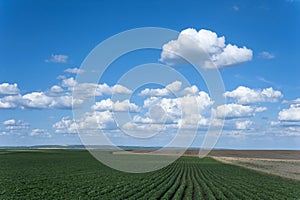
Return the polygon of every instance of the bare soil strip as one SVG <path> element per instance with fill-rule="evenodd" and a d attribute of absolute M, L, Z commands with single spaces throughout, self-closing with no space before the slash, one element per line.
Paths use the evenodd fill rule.
<path fill-rule="evenodd" d="M 273 159 L 251 158 L 224 157 L 212 157 L 215 159 L 221 162 L 236 165 L 250 169 L 278 176 L 291 179 L 300 180 L 300 160 L 295 160 Z"/>

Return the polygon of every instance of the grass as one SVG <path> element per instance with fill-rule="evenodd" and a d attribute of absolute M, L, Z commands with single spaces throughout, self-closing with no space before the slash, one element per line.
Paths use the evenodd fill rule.
<path fill-rule="evenodd" d="M 277 177 L 266 175 L 235 166 L 221 163 L 211 158 L 200 159 L 195 157 L 183 157 L 172 164 L 158 171 L 142 174 L 132 174 L 120 172 L 109 168 L 94 159 L 87 151 L 81 150 L 42 150 L 10 151 L 2 150 L 0 153 L 0 199 L 117 199 L 231 199 L 300 199 L 300 182 L 291 180 L 281 179 Z"/>

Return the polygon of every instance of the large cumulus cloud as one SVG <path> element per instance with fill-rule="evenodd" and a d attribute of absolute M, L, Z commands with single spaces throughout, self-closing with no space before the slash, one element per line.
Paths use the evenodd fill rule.
<path fill-rule="evenodd" d="M 161 61 L 171 66 L 185 65 L 188 64 L 188 60 L 192 64 L 197 64 L 205 68 L 218 68 L 230 66 L 239 64 L 245 62 L 250 61 L 253 55 L 252 50 L 244 46 L 239 48 L 237 45 L 229 44 L 225 44 L 225 36 L 218 37 L 216 33 L 209 30 L 202 29 L 198 31 L 189 27 L 181 32 L 176 40 L 169 41 L 169 42 L 163 45 L 163 49 L 160 60 Z"/>

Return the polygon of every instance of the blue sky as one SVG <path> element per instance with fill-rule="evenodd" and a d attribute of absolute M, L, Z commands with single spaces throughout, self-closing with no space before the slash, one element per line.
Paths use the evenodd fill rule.
<path fill-rule="evenodd" d="M 113 109 L 109 109 L 111 95 L 119 78 L 135 66 L 149 62 L 166 64 L 180 73 L 193 85 L 205 93 L 198 94 L 202 104 L 208 103 L 201 115 L 204 121 L 213 113 L 221 118 L 220 109 L 225 107 L 233 112 L 224 114 L 225 126 L 216 148 L 237 148 L 300 149 L 300 96 L 299 61 L 300 43 L 298 38 L 300 34 L 300 2 L 296 0 L 268 1 L 103 1 L 3 1 L 0 4 L 0 145 L 77 144 L 82 143 L 74 129 L 73 118 L 71 107 L 71 92 L 81 64 L 92 49 L 107 38 L 126 30 L 144 27 L 161 27 L 175 30 L 199 40 L 199 44 L 216 34 L 218 39 L 224 35 L 225 45 L 231 44 L 241 48 L 245 46 L 248 52 L 241 52 L 235 57 L 226 57 L 222 60 L 219 53 L 212 52 L 211 55 L 220 71 L 224 82 L 227 104 L 211 112 L 211 98 L 207 100 L 205 95 L 209 93 L 201 76 L 196 75 L 195 69 L 189 65 L 182 66 L 158 50 L 148 50 L 133 52 L 121 57 L 112 64 L 99 84 L 109 92 L 97 97 L 99 104 L 98 115 L 91 115 L 98 120 L 110 115 Z M 144 104 L 147 99 L 156 98 L 155 102 L 163 108 L 170 123 L 176 127 L 180 122 L 176 112 L 177 107 L 169 102 L 176 102 L 174 96 L 163 93 L 164 86 L 152 85 L 143 85 L 138 90 L 129 92 L 122 88 L 123 94 L 134 94 L 129 101 L 139 108 L 129 114 L 136 119 L 125 128 L 153 132 L 162 127 L 165 131 L 141 145 L 164 145 L 172 136 L 173 126 L 164 127 L 156 121 L 159 127 L 149 125 L 149 108 Z M 117 132 L 116 127 L 110 124 L 107 133 L 115 143 L 122 145 L 140 145 L 136 140 Z M 173 39 L 182 46 L 178 49 L 170 44 L 166 47 L 175 51 L 179 51 L 185 55 L 194 50 L 177 38 Z M 204 131 L 200 128 L 193 146 L 199 146 L 203 140 Z M 147 89 L 161 89 L 145 95 L 140 94 Z M 206 121 L 199 125 L 206 129 L 211 122 Z M 175 88 L 177 80 L 168 77 Z M 202 47 L 209 52 L 212 44 Z M 197 34 L 201 30 L 206 30 L 203 35 Z M 219 51 L 224 51 L 224 47 L 218 46 Z M 230 61 L 234 64 L 225 64 Z"/>

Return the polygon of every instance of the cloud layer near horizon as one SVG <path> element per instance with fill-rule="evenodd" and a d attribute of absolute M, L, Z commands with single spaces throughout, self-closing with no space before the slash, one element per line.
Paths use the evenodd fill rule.
<path fill-rule="evenodd" d="M 223 95 L 229 99 L 228 103 L 217 107 L 213 107 L 214 103 L 207 92 L 201 90 L 196 86 L 183 87 L 181 81 L 174 81 L 161 88 L 145 88 L 136 95 L 143 99 L 142 105 L 131 102 L 130 99 L 117 100 L 112 100 L 109 96 L 114 93 L 121 94 L 130 94 L 133 92 L 124 86 L 120 85 L 109 86 L 104 83 L 102 84 L 78 83 L 73 77 L 61 79 L 61 83 L 51 86 L 49 90 L 22 94 L 16 83 L 13 84 L 5 83 L 0 84 L 1 88 L 0 109 L 72 109 L 72 91 L 75 86 L 79 87 L 82 97 L 94 95 L 98 96 L 101 100 L 95 102 L 91 107 L 90 112 L 88 112 L 77 121 L 68 116 L 64 117 L 52 125 L 55 133 L 65 134 L 76 133 L 77 129 L 85 130 L 100 129 L 117 132 L 121 128 L 122 130 L 138 132 L 151 133 L 158 131 L 166 131 L 180 128 L 189 129 L 206 129 L 209 125 L 218 126 L 223 118 L 225 119 L 225 132 L 229 134 L 231 132 L 236 137 L 240 130 L 246 130 L 250 131 L 256 128 L 256 122 L 252 119 L 260 113 L 264 112 L 268 109 L 268 105 L 277 102 L 284 97 L 281 92 L 272 88 L 252 89 L 244 86 L 240 86 L 231 91 L 226 91 Z M 278 112 L 278 121 L 270 121 L 271 127 L 281 127 L 287 134 L 295 135 L 300 126 L 299 105 L 299 99 L 291 101 L 283 101 L 283 105 L 290 104 L 290 108 L 285 108 Z M 17 119 L 8 119 L 2 123 L 5 129 L 1 131 L 1 135 L 14 134 L 18 132 L 27 131 L 29 136 L 51 137 L 51 131 L 40 128 L 29 129 L 29 124 Z M 122 124 L 116 124 L 114 117 L 114 113 L 127 112 L 132 115 L 132 120 Z M 80 101 L 74 102 L 75 108 L 81 104 L 84 99 Z M 258 106 L 259 103 L 264 103 L 264 106 Z M 214 120 L 210 119 L 213 115 Z"/>

